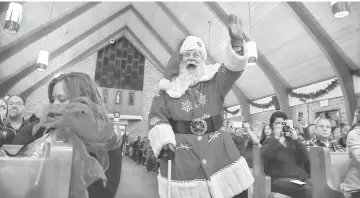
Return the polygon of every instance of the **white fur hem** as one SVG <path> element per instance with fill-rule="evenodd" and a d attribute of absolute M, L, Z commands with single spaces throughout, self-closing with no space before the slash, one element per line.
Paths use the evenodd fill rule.
<path fill-rule="evenodd" d="M 210 180 L 208 181 L 211 194 L 213 198 L 231 198 L 234 196 L 239 194 L 250 187 L 254 183 L 254 178 L 248 165 L 244 157 L 240 157 L 239 159 L 230 165 L 222 169 L 210 177 Z"/>
<path fill-rule="evenodd" d="M 250 187 L 254 183 L 254 178 L 248 165 L 245 159 L 242 157 L 236 161 L 228 166 L 220 170 L 211 176 L 209 180 L 202 179 L 187 181 L 180 181 L 172 180 L 171 185 L 171 197 L 174 198 L 231 198 L 234 196 L 239 194 Z M 168 182 L 167 179 L 159 174 L 158 179 L 159 192 L 160 198 L 167 198 L 167 186 Z"/>
<path fill-rule="evenodd" d="M 176 144 L 175 135 L 171 126 L 172 125 L 166 124 L 159 124 L 155 126 L 149 131 L 148 137 L 150 141 L 151 146 L 155 156 L 158 157 L 158 156 L 160 152 L 163 147 L 164 146 L 168 144 L 172 144 L 175 148 Z"/>
<path fill-rule="evenodd" d="M 172 180 L 171 185 L 171 198 L 211 198 L 209 191 L 208 184 L 206 180 L 204 178 L 203 180 L 199 179 L 200 180 L 182 181 L 176 181 Z M 159 194 L 160 198 L 167 198 L 168 184 L 167 178 L 164 177 L 159 174 L 158 177 L 158 182 Z"/>
<path fill-rule="evenodd" d="M 226 57 L 224 61 L 224 66 L 228 69 L 235 72 L 244 70 L 248 62 L 246 42 L 244 40 L 244 56 L 241 56 L 234 51 L 231 45 L 230 39 L 226 48 Z"/>

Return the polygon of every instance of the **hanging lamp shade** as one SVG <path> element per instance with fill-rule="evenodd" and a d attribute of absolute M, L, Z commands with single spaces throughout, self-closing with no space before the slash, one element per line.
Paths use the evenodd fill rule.
<path fill-rule="evenodd" d="M 256 42 L 252 41 L 248 41 L 250 42 L 247 42 L 248 54 L 248 65 L 251 66 L 255 66 L 257 63 L 257 58 L 258 56 L 257 51 Z"/>
<path fill-rule="evenodd" d="M 41 71 L 45 71 L 47 68 L 49 61 L 49 52 L 44 50 L 40 50 L 38 57 L 37 64 L 37 70 Z"/>
<path fill-rule="evenodd" d="M 12 33 L 17 33 L 20 27 L 20 22 L 22 18 L 22 14 L 23 8 L 19 3 L 11 2 L 9 5 L 9 7 L 6 13 L 4 29 L 5 32 Z"/>
<path fill-rule="evenodd" d="M 331 1 L 330 3 L 332 12 L 334 17 L 337 18 L 341 18 L 345 17 L 350 14 L 350 2 L 344 1 Z"/>

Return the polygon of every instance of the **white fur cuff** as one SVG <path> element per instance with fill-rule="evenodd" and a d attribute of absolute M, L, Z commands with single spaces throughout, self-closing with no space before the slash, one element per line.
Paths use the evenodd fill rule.
<path fill-rule="evenodd" d="M 235 52 L 231 45 L 231 41 L 229 40 L 227 45 L 225 55 L 226 53 L 226 59 L 225 57 L 224 63 L 225 67 L 230 70 L 235 72 L 244 70 L 248 62 L 247 51 L 246 43 L 244 40 L 244 56 L 241 56 Z"/>
<path fill-rule="evenodd" d="M 158 157 L 158 156 L 160 152 L 164 145 L 171 144 L 175 147 L 176 146 L 176 142 L 175 135 L 171 126 L 172 125 L 166 124 L 158 124 L 151 129 L 148 135 L 149 141 L 150 139 L 151 146 L 155 156 Z"/>

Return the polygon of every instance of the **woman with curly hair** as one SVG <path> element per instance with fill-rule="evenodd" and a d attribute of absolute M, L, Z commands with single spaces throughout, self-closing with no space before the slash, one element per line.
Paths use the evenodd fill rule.
<path fill-rule="evenodd" d="M 70 185 L 70 198 L 111 198 L 115 197 L 119 183 L 121 171 L 122 158 L 121 151 L 121 134 L 116 133 L 113 129 L 108 117 L 108 113 L 104 106 L 93 79 L 87 74 L 75 72 L 71 72 L 59 76 L 51 80 L 48 87 L 48 96 L 50 104 L 45 110 L 38 124 L 28 127 L 22 131 L 22 138 L 18 138 L 16 143 L 29 144 L 38 144 L 45 141 L 60 140 L 72 144 L 74 148 L 74 157 L 78 160 L 73 160 L 72 173 Z"/>

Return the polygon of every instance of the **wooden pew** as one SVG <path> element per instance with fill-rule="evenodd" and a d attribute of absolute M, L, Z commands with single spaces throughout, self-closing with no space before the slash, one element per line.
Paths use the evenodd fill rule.
<path fill-rule="evenodd" d="M 48 150 L 49 155 L 44 158 L 16 157 L 0 157 L 0 190 L 2 198 L 28 197 L 31 198 L 65 198 L 69 196 L 69 192 L 71 173 L 71 169 L 73 157 L 73 149 L 70 145 L 62 143 L 54 143 Z M 5 145 L 2 147 L 11 153 L 15 153 L 20 149 L 21 145 Z M 42 170 L 40 175 L 38 174 L 40 169 Z M 41 169 L 40 168 L 43 163 L 43 168 Z"/>
<path fill-rule="evenodd" d="M 265 175 L 263 162 L 261 156 L 261 150 L 258 146 L 254 146 L 253 149 L 253 173 L 255 180 L 255 181 L 251 190 L 251 198 L 290 198 L 289 196 L 285 195 L 279 193 L 271 192 L 271 179 L 270 177 Z"/>
<path fill-rule="evenodd" d="M 351 198 L 351 194 L 340 192 L 340 184 L 344 181 L 348 168 L 348 166 L 350 161 L 348 152 L 330 152 L 329 148 L 317 147 L 311 147 L 310 152 L 311 178 L 313 183 L 313 198 Z"/>
<path fill-rule="evenodd" d="M 264 168 L 263 163 L 261 157 L 261 149 L 257 146 L 254 145 L 252 150 L 253 154 L 253 174 L 255 181 L 253 185 L 252 192 L 252 198 L 266 198 L 270 195 L 271 191 L 271 179 L 270 177 L 265 175 L 264 172 Z"/>

